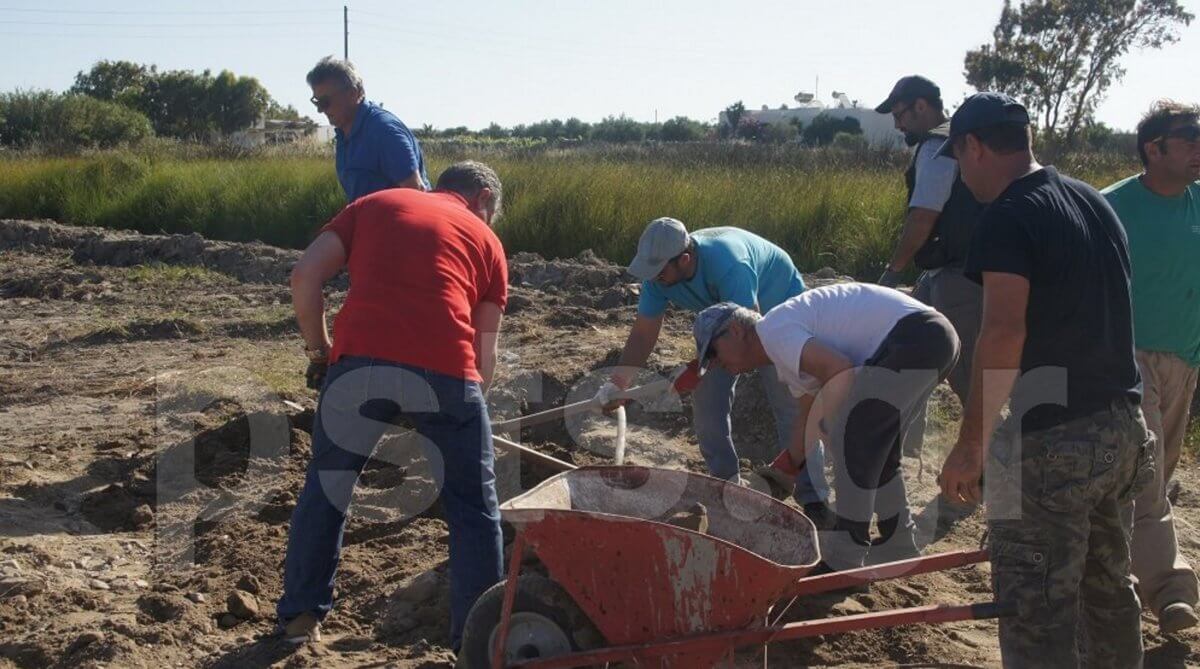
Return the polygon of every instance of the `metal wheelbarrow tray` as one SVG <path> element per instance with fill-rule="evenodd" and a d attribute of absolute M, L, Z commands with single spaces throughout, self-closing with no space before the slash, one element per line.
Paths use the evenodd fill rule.
<path fill-rule="evenodd" d="M 555 476 L 501 506 L 502 517 L 517 529 L 506 580 L 481 596 L 468 619 L 460 667 L 575 667 L 620 662 L 655 667 L 708 667 L 738 648 L 797 638 L 923 622 L 945 622 L 1012 615 L 1012 608 L 991 603 L 959 606 L 936 605 L 785 624 L 768 624 L 767 613 L 778 600 L 842 589 L 850 585 L 942 570 L 988 560 L 986 551 L 958 551 L 819 576 L 806 576 L 821 561 L 815 527 L 801 511 L 753 490 L 704 475 L 660 468 L 599 466 L 576 469 Z M 699 503 L 707 509 L 708 528 L 705 534 L 664 522 Z M 520 573 L 525 546 L 530 547 L 549 572 L 551 581 Z"/>

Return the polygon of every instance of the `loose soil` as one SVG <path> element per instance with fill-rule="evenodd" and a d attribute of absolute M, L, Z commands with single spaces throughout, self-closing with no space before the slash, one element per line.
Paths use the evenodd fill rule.
<path fill-rule="evenodd" d="M 454 664 L 447 637 L 446 533 L 430 469 L 419 444 L 399 430 L 385 437 L 360 481 L 345 538 L 334 612 L 324 624 L 324 643 L 295 649 L 270 639 L 290 516 L 309 455 L 314 395 L 303 387 L 304 356 L 291 314 L 287 276 L 298 253 L 259 244 L 231 244 L 190 236 L 147 236 L 26 221 L 0 221 L 0 589 L 0 667 L 446 667 Z M 518 253 L 510 259 L 512 287 L 497 381 L 489 397 L 495 417 L 509 417 L 592 396 L 615 362 L 635 312 L 637 286 L 623 270 L 587 253 L 565 261 Z M 768 666 L 995 666 L 999 661 L 994 623 L 983 621 L 854 633 L 771 645 Z M 874 585 L 867 592 L 803 600 L 787 610 L 786 619 L 797 620 L 935 603 L 989 600 L 988 567 L 984 565 Z M 959 408 L 944 386 L 937 391 L 926 460 L 904 460 L 927 552 L 977 547 L 984 530 L 979 513 L 964 515 L 938 505 L 934 476 Z M 685 399 L 629 408 L 628 462 L 703 471 Z M 522 441 L 575 464 L 611 463 L 615 420 L 600 415 L 525 430 Z M 757 378 L 743 378 L 732 415 L 735 439 L 747 470 L 770 458 L 775 431 Z M 1176 515 L 1182 550 L 1194 563 L 1200 559 L 1200 503 L 1195 462 L 1184 458 Z M 1143 624 L 1150 667 L 1200 666 L 1200 631 L 1163 638 L 1148 615 Z M 666 372 L 693 355 L 687 314 L 672 313 L 645 378 Z M 497 472 L 502 499 L 512 497 L 548 475 L 501 452 Z M 347 285 L 343 277 L 329 286 L 331 311 L 340 306 Z M 739 653 L 736 666 L 762 667 L 762 651 Z M 806 278 L 811 285 L 838 279 L 827 270 Z"/>

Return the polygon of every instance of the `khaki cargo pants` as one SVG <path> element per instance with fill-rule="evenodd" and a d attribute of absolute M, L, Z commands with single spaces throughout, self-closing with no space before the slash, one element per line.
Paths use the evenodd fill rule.
<path fill-rule="evenodd" d="M 1190 405 L 1197 382 L 1198 370 L 1173 354 L 1138 350 L 1136 354 L 1144 385 L 1143 409 L 1148 427 L 1156 436 L 1155 459 L 1158 466 L 1151 482 L 1135 499 L 1134 538 L 1132 554 L 1132 570 L 1138 581 L 1138 590 L 1146 604 L 1157 614 L 1170 603 L 1183 602 L 1196 606 L 1198 598 L 1197 576 L 1178 549 L 1172 508 L 1166 494 L 1166 486 L 1180 457 L 1187 426 Z"/>
<path fill-rule="evenodd" d="M 1081 652 L 1086 654 L 1088 666 L 1125 668 L 1141 666 L 1140 605 L 1130 573 L 1130 536 L 1134 498 L 1153 474 L 1152 441 L 1137 403 L 1118 401 L 1106 410 L 1031 434 L 1019 435 L 1019 420 L 1011 420 L 999 430 L 989 450 L 986 473 L 986 498 L 994 594 L 997 601 L 1017 603 L 1020 614 L 999 622 L 1001 655 L 1004 667 L 1052 667 L 1058 669 L 1080 666 Z M 1077 638 L 1086 642 L 1086 648 L 1077 648 Z"/>

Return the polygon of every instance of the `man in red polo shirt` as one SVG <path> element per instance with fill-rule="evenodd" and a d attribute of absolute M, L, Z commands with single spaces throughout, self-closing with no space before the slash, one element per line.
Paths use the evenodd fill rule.
<path fill-rule="evenodd" d="M 502 186 L 494 171 L 479 162 L 461 162 L 443 171 L 433 192 L 389 188 L 357 199 L 326 225 L 295 266 L 291 278 L 294 308 L 310 360 L 309 385 L 321 384 L 306 482 L 291 520 L 282 596 L 276 608 L 283 636 L 293 643 L 319 639 L 320 622 L 332 607 L 333 587 L 346 515 L 356 480 L 381 435 L 393 420 L 403 417 L 433 447 L 444 466 L 439 482 L 449 533 L 452 645 L 457 648 L 467 613 L 480 592 L 502 579 L 502 548 L 489 418 L 484 397 L 495 367 L 499 326 L 507 296 L 507 267 L 502 245 L 490 227 L 500 209 Z M 322 285 L 345 267 L 351 278 L 351 288 L 335 322 L 336 339 L 331 342 L 325 323 Z"/>

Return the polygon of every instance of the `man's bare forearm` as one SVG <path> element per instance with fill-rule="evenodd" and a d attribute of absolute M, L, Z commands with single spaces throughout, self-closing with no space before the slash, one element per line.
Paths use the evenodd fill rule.
<path fill-rule="evenodd" d="M 985 445 L 998 424 L 1002 409 L 1011 394 L 1019 372 L 1025 336 L 1024 328 L 1014 326 L 1003 328 L 985 328 L 979 336 L 972 366 L 971 385 L 960 433 L 960 441 L 974 444 Z"/>
<path fill-rule="evenodd" d="M 931 210 L 919 208 L 911 208 L 906 216 L 900 239 L 889 262 L 888 269 L 899 272 L 903 270 L 909 265 L 916 253 L 928 239 L 934 229 L 939 213 Z"/>
<path fill-rule="evenodd" d="M 307 347 L 314 350 L 320 348 L 328 349 L 331 345 L 325 315 L 322 287 L 320 283 L 310 278 L 294 276 L 292 280 L 292 301 L 299 329 Z"/>

